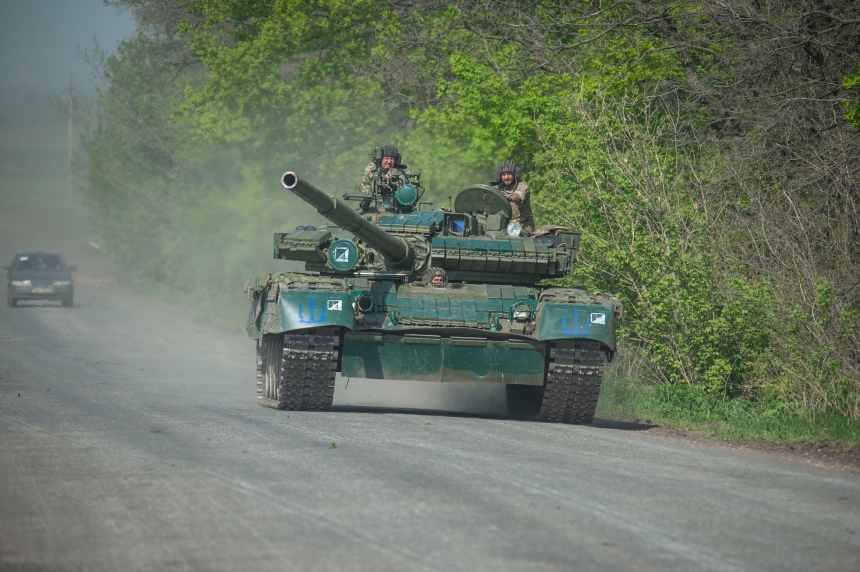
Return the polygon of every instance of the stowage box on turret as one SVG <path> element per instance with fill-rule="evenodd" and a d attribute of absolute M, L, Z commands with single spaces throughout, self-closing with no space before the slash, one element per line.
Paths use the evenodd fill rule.
<path fill-rule="evenodd" d="M 332 406 L 336 371 L 344 376 L 380 379 L 502 383 L 506 385 L 509 414 L 563 423 L 590 423 L 593 419 L 605 366 L 616 350 L 615 327 L 623 308 L 615 296 L 577 289 L 537 285 L 542 280 L 571 274 L 581 236 L 561 227 L 546 227 L 531 237 L 520 236 L 507 199 L 497 189 L 480 183 L 463 188 L 456 196 L 451 211 L 418 209 L 422 188 L 416 174 L 408 174 L 396 188 L 374 184 L 372 193 L 344 194 L 344 199 L 359 203 L 354 209 L 288 171 L 280 180 L 286 189 L 315 207 L 329 222 L 328 226 L 299 226 L 295 231 L 274 235 L 274 258 L 305 262 L 305 272 L 269 275 L 251 280 L 245 285 L 251 305 L 247 326 L 248 335 L 257 340 L 257 393 L 261 404 L 279 409 L 326 410 Z"/>

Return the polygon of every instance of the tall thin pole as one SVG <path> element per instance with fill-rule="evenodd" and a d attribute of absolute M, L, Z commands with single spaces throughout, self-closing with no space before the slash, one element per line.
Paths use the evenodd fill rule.
<path fill-rule="evenodd" d="M 67 152 L 67 186 L 70 193 L 72 192 L 72 168 L 73 146 L 73 87 L 72 80 L 71 77 L 68 90 L 68 129 Z"/>

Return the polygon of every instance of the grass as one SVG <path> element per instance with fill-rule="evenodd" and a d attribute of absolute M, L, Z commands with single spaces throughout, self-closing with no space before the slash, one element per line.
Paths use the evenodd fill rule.
<path fill-rule="evenodd" d="M 618 414 L 643 421 L 686 429 L 702 435 L 713 435 L 736 439 L 761 439 L 767 441 L 801 443 L 828 442 L 846 447 L 860 445 L 860 423 L 831 412 L 818 413 L 786 403 L 763 403 L 747 399 L 710 396 L 687 386 L 669 386 L 650 383 L 637 374 L 643 371 L 642 363 L 630 363 L 644 358 L 634 356 L 617 365 L 611 366 L 602 387 L 597 410 L 598 414 Z"/>

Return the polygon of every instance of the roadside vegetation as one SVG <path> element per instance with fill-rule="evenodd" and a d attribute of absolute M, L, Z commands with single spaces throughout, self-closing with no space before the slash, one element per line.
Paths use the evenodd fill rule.
<path fill-rule="evenodd" d="M 779 440 L 817 439 L 860 442 L 860 47 L 860 2 L 726 0 L 721 2 L 500 0 L 244 0 L 115 0 L 108 2 L 134 11 L 139 32 L 109 58 L 97 50 L 89 56 L 103 80 L 96 127 L 83 140 L 89 160 L 83 179 L 93 219 L 122 276 L 174 300 L 179 299 L 232 323 L 241 323 L 243 279 L 274 268 L 266 256 L 272 231 L 300 224 L 312 213 L 279 191 L 276 178 L 289 167 L 331 191 L 355 189 L 373 144 L 396 143 L 410 167 L 422 172 L 432 199 L 442 206 L 464 182 L 488 180 L 497 161 L 511 157 L 526 167 L 539 223 L 565 223 L 583 232 L 582 262 L 569 283 L 618 294 L 625 304 L 622 351 L 601 398 L 601 409 L 728 434 Z"/>
<path fill-rule="evenodd" d="M 653 367 L 646 362 L 648 355 L 634 347 L 621 350 L 603 383 L 596 417 L 627 421 L 632 420 L 647 424 L 672 426 L 688 430 L 696 435 L 745 440 L 751 439 L 778 442 L 813 443 L 828 443 L 855 455 L 860 441 L 860 423 L 836 412 L 815 410 L 782 401 L 765 401 L 751 396 L 706 394 L 693 388 L 656 383 L 652 375 Z"/>

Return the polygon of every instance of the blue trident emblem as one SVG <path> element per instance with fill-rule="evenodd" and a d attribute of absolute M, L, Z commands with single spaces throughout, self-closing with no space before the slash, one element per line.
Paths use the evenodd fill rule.
<path fill-rule="evenodd" d="M 311 297 L 309 301 L 310 311 L 310 319 L 305 319 L 303 315 L 303 309 L 302 304 L 298 304 L 298 319 L 300 324 L 310 324 L 321 323 L 325 321 L 326 309 L 325 305 L 322 308 L 321 313 L 319 318 L 317 319 L 314 318 L 315 308 L 315 299 Z"/>
<path fill-rule="evenodd" d="M 564 335 L 589 335 L 591 322 L 586 314 L 585 325 L 580 325 L 578 317 L 578 312 L 574 310 L 573 315 L 574 328 L 569 330 L 567 326 L 567 315 L 563 316 L 562 323 L 562 330 Z"/>

